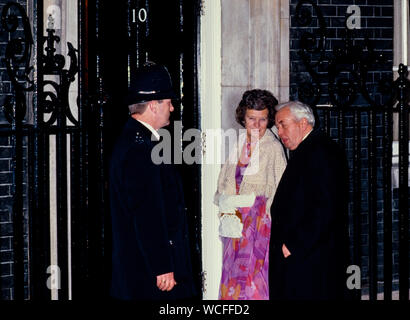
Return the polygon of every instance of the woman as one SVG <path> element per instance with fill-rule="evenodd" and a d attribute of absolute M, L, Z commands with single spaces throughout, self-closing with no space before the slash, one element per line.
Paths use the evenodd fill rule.
<path fill-rule="evenodd" d="M 282 174 L 286 166 L 286 160 L 281 143 L 268 128 L 272 127 L 274 123 L 274 107 L 279 101 L 267 90 L 254 89 L 245 92 L 236 110 L 236 121 L 246 129 L 246 133 L 240 135 L 238 144 L 231 151 L 229 159 L 223 166 L 219 175 L 217 191 L 215 195 L 215 204 L 219 205 L 220 211 L 220 216 L 236 214 L 243 224 L 242 232 L 239 230 L 239 237 L 227 237 L 226 234 L 220 236 L 223 243 L 223 265 L 219 296 L 223 301 L 232 299 L 239 300 L 265 300 L 269 299 L 268 267 L 269 247 L 271 224 L 270 209 L 276 189 Z M 252 193 L 256 196 L 245 205 L 243 195 L 251 195 Z M 230 206 L 235 207 L 236 211 L 224 212 Z"/>

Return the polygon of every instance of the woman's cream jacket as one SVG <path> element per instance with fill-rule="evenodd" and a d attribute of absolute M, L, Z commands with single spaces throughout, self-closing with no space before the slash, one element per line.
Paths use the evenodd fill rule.
<path fill-rule="evenodd" d="M 263 137 L 257 142 L 248 165 L 244 173 L 244 176 L 240 187 L 239 194 L 249 194 L 253 192 L 256 196 L 263 195 L 267 197 L 266 212 L 270 217 L 270 209 L 274 195 L 286 165 L 286 160 L 282 146 L 278 140 L 268 128 Z M 229 154 L 229 158 L 225 161 L 219 174 L 217 190 L 214 197 L 214 203 L 218 206 L 220 194 L 232 195 L 236 195 L 236 187 L 235 174 L 238 161 L 243 146 L 246 140 L 246 132 L 239 136 L 239 142 L 234 145 Z"/>

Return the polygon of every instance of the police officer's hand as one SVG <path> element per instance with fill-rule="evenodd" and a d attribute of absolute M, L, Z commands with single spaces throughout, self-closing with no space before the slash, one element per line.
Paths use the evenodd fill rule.
<path fill-rule="evenodd" d="M 168 273 L 160 275 L 157 276 L 157 287 L 162 291 L 168 291 L 172 290 L 175 285 L 177 284 L 174 278 L 174 274 L 175 273 L 171 272 L 169 273 Z"/>

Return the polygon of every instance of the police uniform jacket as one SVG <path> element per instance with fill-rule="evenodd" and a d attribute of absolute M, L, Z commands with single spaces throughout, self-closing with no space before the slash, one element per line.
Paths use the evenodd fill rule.
<path fill-rule="evenodd" d="M 192 297 L 195 293 L 192 277 L 189 243 L 187 225 L 181 180 L 173 165 L 152 163 L 151 152 L 155 144 L 151 139 L 151 131 L 137 120 L 130 118 L 118 140 L 114 149 L 110 165 L 110 200 L 112 223 L 112 271 L 111 296 L 117 299 L 182 299 Z M 156 276 L 173 271 L 177 284 L 170 292 L 161 292 L 156 285 Z"/>

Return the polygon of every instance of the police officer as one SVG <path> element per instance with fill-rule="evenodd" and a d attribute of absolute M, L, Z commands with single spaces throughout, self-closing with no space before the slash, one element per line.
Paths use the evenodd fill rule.
<path fill-rule="evenodd" d="M 111 296 L 116 299 L 184 299 L 194 297 L 195 291 L 192 276 L 187 224 L 181 179 L 172 164 L 155 164 L 151 157 L 151 151 L 160 138 L 157 130 L 169 124 L 170 113 L 174 110 L 171 99 L 177 97 L 173 91 L 170 76 L 165 66 L 150 63 L 138 69 L 136 75 L 129 88 L 127 97 L 130 116 L 115 145 L 110 164 L 110 200 L 112 223 L 112 269 Z"/>

